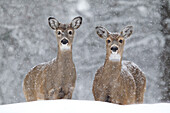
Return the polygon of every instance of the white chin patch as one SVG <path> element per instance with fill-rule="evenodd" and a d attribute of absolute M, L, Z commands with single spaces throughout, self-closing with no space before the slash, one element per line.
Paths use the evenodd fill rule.
<path fill-rule="evenodd" d="M 121 57 L 117 52 L 112 52 L 112 53 L 109 58 L 110 61 L 120 61 Z"/>
<path fill-rule="evenodd" d="M 61 44 L 60 49 L 62 51 L 66 51 L 71 49 L 71 47 L 67 44 Z"/>

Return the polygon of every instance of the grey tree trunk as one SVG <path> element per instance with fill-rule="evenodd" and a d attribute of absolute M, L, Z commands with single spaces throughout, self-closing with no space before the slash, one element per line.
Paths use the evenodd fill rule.
<path fill-rule="evenodd" d="M 162 96 L 162 101 L 166 102 L 170 102 L 170 37 L 169 39 L 170 35 L 170 2 L 167 0 L 162 0 L 161 15 L 161 24 L 162 28 L 161 30 L 163 35 L 165 39 L 164 49 L 163 49 L 161 57 L 161 61 L 162 61 L 161 63 L 162 67 L 161 69 L 163 73 L 162 79 L 164 82 L 164 84 L 162 84 L 163 88 L 162 94 L 163 98 Z"/>

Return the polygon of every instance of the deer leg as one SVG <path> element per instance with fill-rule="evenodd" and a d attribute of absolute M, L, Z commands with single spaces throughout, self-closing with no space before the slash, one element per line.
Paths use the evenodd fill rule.
<path fill-rule="evenodd" d="M 111 103 L 111 97 L 108 95 L 106 95 L 105 100 L 105 102 L 107 102 Z"/>
<path fill-rule="evenodd" d="M 64 96 L 63 99 L 71 99 L 72 98 L 72 94 L 70 92 Z"/>
<path fill-rule="evenodd" d="M 28 101 L 36 101 L 37 99 L 37 97 L 34 87 L 33 83 L 34 84 L 33 82 L 29 83 L 31 82 L 24 82 L 23 91 L 27 102 Z"/>
<path fill-rule="evenodd" d="M 62 87 L 58 87 L 60 88 L 52 88 L 52 89 L 48 91 L 48 97 L 46 98 L 49 98 L 45 100 L 51 99 L 49 100 L 62 99 L 65 95 L 65 93 Z"/>
<path fill-rule="evenodd" d="M 104 92 L 106 91 L 104 91 L 102 92 L 101 93 L 99 96 L 98 100 L 100 101 L 107 102 L 109 98 L 106 97 L 110 97 Z"/>
<path fill-rule="evenodd" d="M 66 92 L 64 98 L 65 99 L 71 99 L 72 98 L 72 94 L 74 89 L 74 87 L 70 87 L 66 89 L 68 90 L 64 91 Z"/>
<path fill-rule="evenodd" d="M 34 89 L 28 88 L 29 89 L 24 89 L 24 94 L 27 102 L 28 101 L 36 101 L 37 99 Z"/>
<path fill-rule="evenodd" d="M 144 98 L 144 94 L 146 86 L 146 78 L 145 77 L 141 75 L 141 76 L 137 78 L 136 76 L 136 82 L 135 80 L 136 84 L 136 103 L 139 104 L 143 103 Z"/>
<path fill-rule="evenodd" d="M 145 83 L 144 85 L 142 84 L 136 84 L 138 85 L 136 89 L 136 103 L 139 104 L 143 103 L 144 97 L 145 87 Z"/>

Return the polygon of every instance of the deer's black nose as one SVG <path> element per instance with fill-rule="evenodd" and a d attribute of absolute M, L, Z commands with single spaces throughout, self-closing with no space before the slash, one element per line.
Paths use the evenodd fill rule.
<path fill-rule="evenodd" d="M 62 39 L 61 42 L 63 44 L 67 44 L 68 42 L 68 40 L 66 39 Z"/>
<path fill-rule="evenodd" d="M 114 46 L 110 48 L 112 49 L 111 50 L 114 52 L 116 52 L 118 49 L 118 47 Z"/>

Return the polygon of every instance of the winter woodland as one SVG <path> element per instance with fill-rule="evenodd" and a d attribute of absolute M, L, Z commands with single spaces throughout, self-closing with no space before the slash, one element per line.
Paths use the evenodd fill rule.
<path fill-rule="evenodd" d="M 5 104 L 25 102 L 25 100 L 22 89 L 23 80 L 32 67 L 41 63 L 49 61 L 57 56 L 57 42 L 55 33 L 49 26 L 47 20 L 49 16 L 53 16 L 63 23 L 69 23 L 75 16 L 83 16 L 83 22 L 80 28 L 76 32 L 73 45 L 73 60 L 76 66 L 77 76 L 76 86 L 73 95 L 73 100 L 94 100 L 92 92 L 92 86 L 95 74 L 97 70 L 104 62 L 106 53 L 105 46 L 105 40 L 99 38 L 95 31 L 95 27 L 99 25 L 106 27 L 110 32 L 120 32 L 126 25 L 134 25 L 134 31 L 131 37 L 126 42 L 124 50 L 123 59 L 126 60 L 132 61 L 140 67 L 146 75 L 147 81 L 147 86 L 144 99 L 144 103 L 170 102 L 170 26 L 170 1 L 166 0 L 0 0 L 0 104 Z"/>

